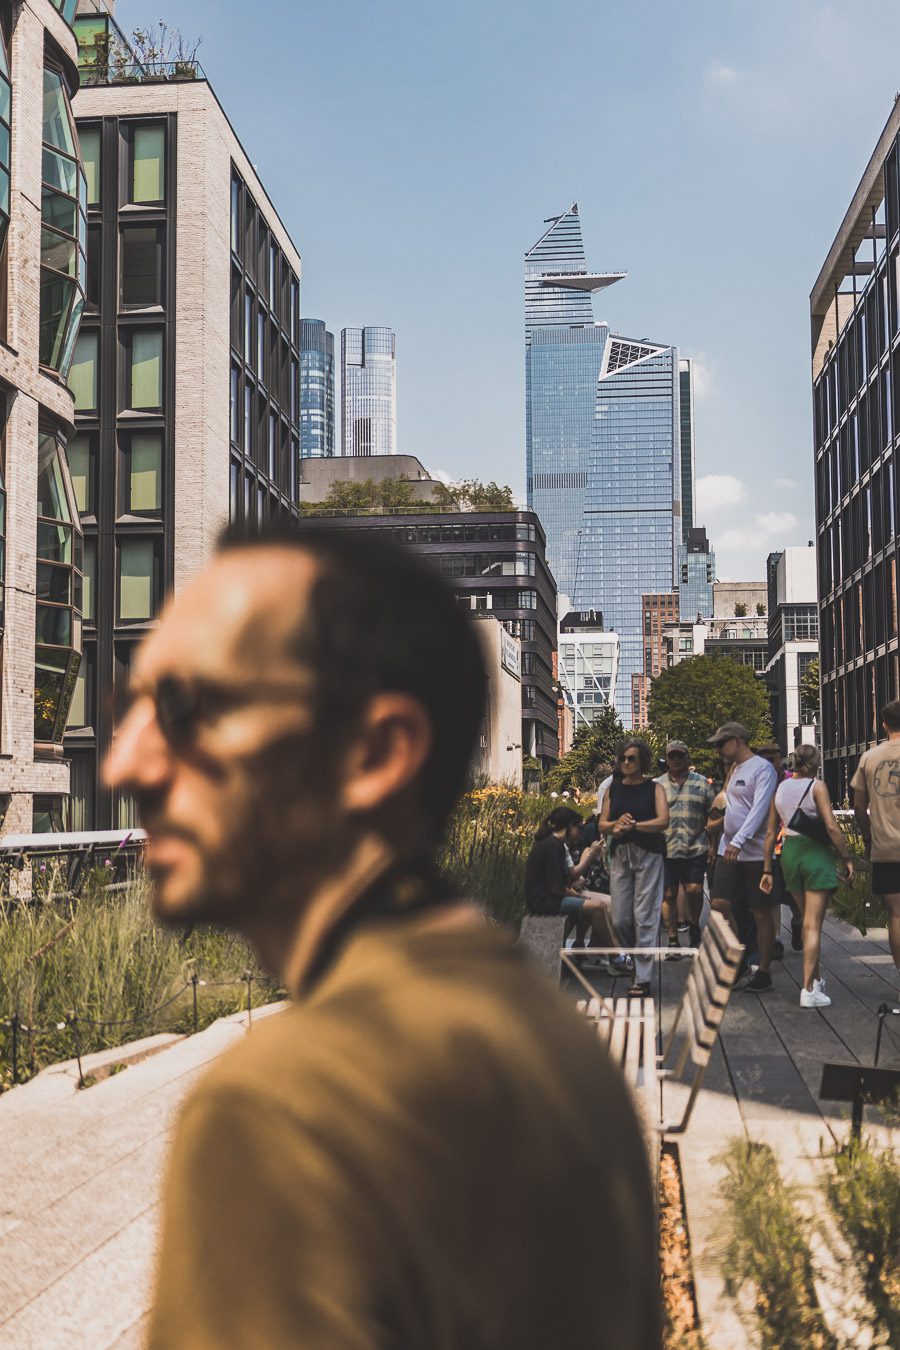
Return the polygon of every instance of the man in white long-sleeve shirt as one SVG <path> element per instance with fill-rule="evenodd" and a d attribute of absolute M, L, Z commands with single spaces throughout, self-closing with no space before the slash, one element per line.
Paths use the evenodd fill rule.
<path fill-rule="evenodd" d="M 763 993 L 772 989 L 770 968 L 775 945 L 777 906 L 760 888 L 764 867 L 766 826 L 771 802 L 777 786 L 777 776 L 771 764 L 753 752 L 749 745 L 750 733 L 741 723 L 727 722 L 707 742 L 717 748 L 725 764 L 734 768 L 726 788 L 727 806 L 713 882 L 712 907 L 725 915 L 745 945 L 752 931 L 750 915 L 755 919 L 759 960 L 758 968 L 744 987 L 748 992 Z"/>

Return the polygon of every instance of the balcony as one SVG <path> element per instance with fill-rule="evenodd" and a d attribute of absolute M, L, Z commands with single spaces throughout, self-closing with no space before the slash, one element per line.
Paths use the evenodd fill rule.
<path fill-rule="evenodd" d="M 126 84 L 205 80 L 206 76 L 199 62 L 195 59 L 176 59 L 160 62 L 138 62 L 117 52 L 108 59 L 86 61 L 83 51 L 78 69 L 83 87 Z"/>

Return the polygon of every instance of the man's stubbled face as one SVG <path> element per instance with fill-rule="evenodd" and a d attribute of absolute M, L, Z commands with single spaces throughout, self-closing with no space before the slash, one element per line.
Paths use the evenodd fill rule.
<path fill-rule="evenodd" d="M 116 737 L 105 768 L 107 783 L 134 794 L 148 837 L 146 863 L 154 882 L 154 911 L 162 921 L 176 925 L 202 920 L 246 932 L 265 916 L 287 906 L 294 909 L 336 862 L 340 840 L 347 844 L 340 811 L 340 767 L 332 739 L 315 722 L 313 675 L 292 650 L 292 638 L 308 605 L 316 574 L 315 561 L 294 550 L 276 548 L 227 551 L 171 602 L 138 654 L 133 673 L 133 701 Z M 157 694 L 175 680 L 191 710 L 174 745 L 167 733 L 164 705 L 158 716 Z"/>

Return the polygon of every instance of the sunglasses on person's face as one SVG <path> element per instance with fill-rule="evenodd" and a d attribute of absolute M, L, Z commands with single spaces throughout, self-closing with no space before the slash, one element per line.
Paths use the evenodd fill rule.
<path fill-rule="evenodd" d="M 175 752 L 185 752 L 194 747 L 202 729 L 230 711 L 259 702 L 280 702 L 300 704 L 309 688 L 300 682 L 257 681 L 251 685 L 234 685 L 172 675 L 163 675 L 150 690 L 134 685 L 127 691 L 122 716 L 141 698 L 148 697 L 153 701 L 156 724 L 167 743 Z"/>
<path fill-rule="evenodd" d="M 675 759 L 677 760 L 684 759 L 687 757 L 684 751 L 671 751 L 667 753 L 667 759 Z"/>
<path fill-rule="evenodd" d="M 638 755 L 634 754 L 626 754 L 621 757 L 620 761 L 622 764 L 629 763 L 634 763 L 638 762 Z"/>

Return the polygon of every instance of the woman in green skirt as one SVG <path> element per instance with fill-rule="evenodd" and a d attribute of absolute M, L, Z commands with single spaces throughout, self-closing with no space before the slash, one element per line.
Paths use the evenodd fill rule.
<path fill-rule="evenodd" d="M 821 932 L 828 903 L 839 882 L 835 861 L 835 850 L 846 868 L 842 878 L 849 884 L 853 877 L 853 865 L 847 842 L 835 818 L 826 786 L 816 777 L 820 761 L 819 751 L 813 745 L 801 745 L 793 753 L 793 777 L 780 784 L 772 801 L 766 838 L 764 872 L 760 887 L 767 895 L 773 889 L 772 862 L 778 834 L 784 830 L 781 865 L 787 890 L 794 896 L 802 914 L 803 952 L 803 986 L 800 993 L 800 1007 L 805 1008 L 827 1007 L 831 1003 L 819 973 Z M 791 822 L 802 825 L 801 829 L 791 828 Z"/>

